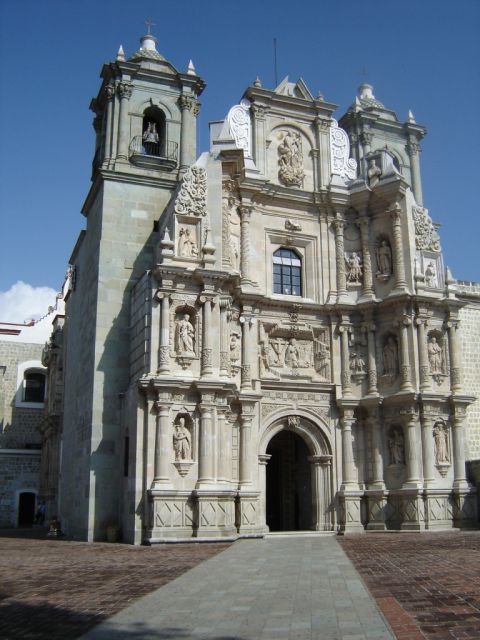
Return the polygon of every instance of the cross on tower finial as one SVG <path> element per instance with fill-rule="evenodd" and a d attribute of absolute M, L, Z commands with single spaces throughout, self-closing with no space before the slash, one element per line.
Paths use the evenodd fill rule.
<path fill-rule="evenodd" d="M 151 28 L 152 26 L 156 26 L 155 23 L 154 24 L 150 18 L 145 21 L 145 24 L 147 28 L 147 34 L 150 35 L 151 33 Z"/>
<path fill-rule="evenodd" d="M 362 82 L 365 83 L 367 82 L 367 70 L 365 66 L 363 66 L 362 69 L 361 73 L 362 77 Z"/>

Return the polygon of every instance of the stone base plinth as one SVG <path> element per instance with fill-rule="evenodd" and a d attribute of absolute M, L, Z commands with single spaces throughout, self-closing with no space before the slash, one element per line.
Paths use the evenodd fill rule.
<path fill-rule="evenodd" d="M 238 534 L 243 535 L 254 535 L 264 533 L 265 529 L 260 511 L 262 507 L 259 497 L 259 492 L 239 491 L 236 500 L 236 523 Z"/>
<path fill-rule="evenodd" d="M 380 531 L 386 530 L 387 510 L 387 496 L 384 490 L 366 490 L 365 495 L 367 502 L 367 530 Z"/>
<path fill-rule="evenodd" d="M 347 533 L 357 533 L 362 532 L 365 530 L 362 519 L 361 499 L 364 493 L 360 491 L 356 491 L 348 492 L 344 491 L 339 494 L 340 510 L 340 531 Z"/>

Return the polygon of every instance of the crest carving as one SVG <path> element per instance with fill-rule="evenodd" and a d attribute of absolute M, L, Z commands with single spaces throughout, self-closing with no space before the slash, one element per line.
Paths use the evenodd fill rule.
<path fill-rule="evenodd" d="M 279 181 L 287 187 L 295 186 L 302 187 L 305 174 L 303 164 L 302 139 L 300 134 L 294 131 L 288 130 L 278 134 L 281 141 L 278 147 L 278 164 L 279 168 L 278 175 Z"/>
<path fill-rule="evenodd" d="M 413 207 L 413 215 L 415 227 L 416 241 L 416 248 L 422 250 L 441 251 L 439 236 L 431 219 L 426 209 L 422 207 Z"/>
<path fill-rule="evenodd" d="M 186 172 L 183 179 L 180 190 L 177 196 L 174 209 L 177 215 L 198 216 L 206 216 L 207 179 L 205 169 L 197 166 L 191 166 Z"/>
<path fill-rule="evenodd" d="M 357 176 L 357 164 L 355 159 L 349 157 L 350 153 L 350 144 L 348 136 L 344 130 L 339 127 L 336 120 L 332 118 L 332 124 L 329 130 L 330 140 L 331 164 L 331 173 L 346 179 L 354 180 Z"/>

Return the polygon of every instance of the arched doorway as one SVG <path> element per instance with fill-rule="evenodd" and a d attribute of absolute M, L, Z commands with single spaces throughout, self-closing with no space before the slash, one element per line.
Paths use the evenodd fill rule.
<path fill-rule="evenodd" d="M 19 494 L 18 517 L 18 527 L 32 526 L 34 522 L 35 512 L 35 504 L 36 498 L 35 493 L 31 492 L 23 492 Z"/>
<path fill-rule="evenodd" d="M 271 456 L 266 469 L 266 523 L 271 531 L 307 530 L 312 528 L 313 521 L 312 514 L 312 488 L 311 465 L 308 459 L 309 451 L 305 441 L 295 432 L 288 430 L 282 430 L 273 437 L 267 446 L 267 455 Z"/>

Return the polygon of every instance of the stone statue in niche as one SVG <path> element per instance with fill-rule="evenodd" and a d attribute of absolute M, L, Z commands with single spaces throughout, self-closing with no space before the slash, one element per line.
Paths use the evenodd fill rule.
<path fill-rule="evenodd" d="M 347 272 L 347 282 L 354 283 L 360 283 L 362 278 L 363 269 L 362 266 L 361 255 L 355 251 L 345 258 L 346 262 Z"/>
<path fill-rule="evenodd" d="M 379 183 L 382 173 L 381 168 L 377 166 L 374 158 L 370 158 L 369 162 L 367 174 L 369 187 L 372 189 Z"/>
<path fill-rule="evenodd" d="M 434 424 L 433 431 L 435 446 L 435 459 L 437 465 L 447 464 L 451 461 L 449 460 L 448 447 L 448 436 L 447 427 L 440 420 Z"/>
<path fill-rule="evenodd" d="M 389 277 L 392 273 L 392 254 L 391 249 L 387 240 L 383 239 L 377 249 L 376 253 L 378 269 L 377 273 L 377 277 L 381 276 Z"/>
<path fill-rule="evenodd" d="M 330 349 L 328 344 L 326 341 L 319 339 L 314 339 L 314 355 L 315 369 L 324 379 L 330 380 Z"/>
<path fill-rule="evenodd" d="M 175 455 L 175 461 L 187 460 L 191 460 L 191 438 L 190 433 L 185 424 L 185 418 L 181 417 L 178 422 L 178 424 L 174 426 L 173 440 L 173 444 Z"/>
<path fill-rule="evenodd" d="M 433 288 L 437 287 L 436 269 L 434 263 L 430 261 L 425 270 L 425 283 L 427 287 Z"/>
<path fill-rule="evenodd" d="M 443 349 L 437 340 L 436 336 L 431 336 L 428 341 L 427 348 L 430 370 L 432 374 L 445 374 L 444 365 Z"/>
<path fill-rule="evenodd" d="M 157 146 L 159 142 L 159 135 L 156 129 L 156 123 L 149 121 L 147 127 L 142 137 L 145 151 L 146 155 L 154 155 L 157 150 Z"/>
<path fill-rule="evenodd" d="M 355 351 L 350 354 L 350 369 L 353 376 L 362 375 L 366 373 L 366 364 L 360 352 Z"/>
<path fill-rule="evenodd" d="M 278 175 L 280 182 L 286 186 L 302 186 L 305 175 L 303 164 L 302 143 L 300 134 L 293 131 L 288 131 L 283 135 L 283 139 L 278 148 L 278 158 L 279 171 Z"/>
<path fill-rule="evenodd" d="M 235 369 L 240 367 L 240 360 L 241 356 L 240 347 L 241 347 L 240 342 L 240 334 L 237 332 L 232 332 L 230 336 L 230 362 L 231 366 Z"/>
<path fill-rule="evenodd" d="M 389 336 L 383 348 L 382 355 L 383 375 L 392 377 L 392 378 L 396 376 L 398 368 L 398 351 L 396 341 L 393 336 Z"/>
<path fill-rule="evenodd" d="M 396 465 L 405 464 L 404 437 L 401 429 L 397 427 L 391 430 L 389 434 L 388 439 L 389 460 L 391 465 Z"/>
<path fill-rule="evenodd" d="M 175 350 L 178 355 L 185 354 L 189 354 L 194 355 L 195 353 L 194 345 L 195 341 L 195 330 L 190 320 L 190 314 L 184 314 L 182 319 L 178 320 L 176 324 L 175 341 Z"/>
<path fill-rule="evenodd" d="M 179 234 L 178 247 L 178 255 L 181 257 L 196 257 L 198 254 L 198 250 L 196 244 L 191 237 L 191 233 L 189 228 L 182 227 L 184 228 L 180 228 Z"/>
<path fill-rule="evenodd" d="M 291 338 L 288 343 L 285 350 L 284 358 L 285 364 L 293 369 L 298 368 L 299 364 L 299 352 L 295 338 Z"/>

